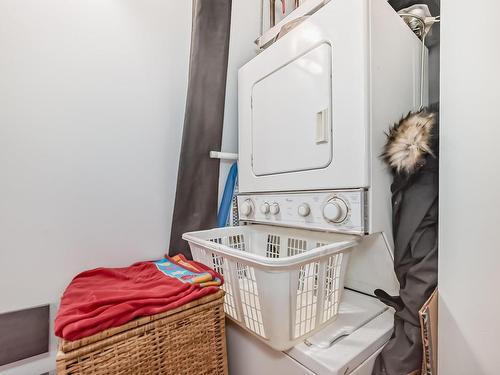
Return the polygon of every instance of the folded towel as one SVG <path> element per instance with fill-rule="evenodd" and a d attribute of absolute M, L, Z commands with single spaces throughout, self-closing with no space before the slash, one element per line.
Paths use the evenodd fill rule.
<path fill-rule="evenodd" d="M 218 286 L 222 284 L 221 280 L 213 270 L 207 268 L 201 264 L 194 261 L 187 260 L 182 253 L 173 257 L 167 257 L 161 260 L 155 262 L 159 270 L 160 270 L 170 277 L 176 278 L 183 282 L 187 282 L 200 285 L 201 287 L 212 286 Z"/>
<path fill-rule="evenodd" d="M 183 257 L 167 257 L 159 261 L 140 262 L 124 268 L 99 268 L 83 272 L 76 276 L 71 282 L 62 296 L 60 307 L 55 320 L 55 334 L 59 337 L 69 340 L 75 340 L 95 334 L 109 328 L 122 325 L 138 317 L 156 314 L 170 310 L 219 290 L 217 286 L 223 282 L 223 277 L 202 264 L 190 261 Z"/>

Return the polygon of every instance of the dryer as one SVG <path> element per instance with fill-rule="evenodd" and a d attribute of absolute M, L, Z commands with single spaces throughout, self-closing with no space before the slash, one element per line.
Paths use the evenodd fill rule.
<path fill-rule="evenodd" d="M 362 226 L 365 233 L 390 232 L 390 203 L 388 197 L 391 178 L 380 158 L 388 126 L 400 119 L 401 115 L 418 106 L 420 95 L 420 60 L 421 42 L 385 0 L 335 0 L 327 4 L 245 65 L 239 71 L 238 89 L 239 113 L 239 192 L 246 194 L 273 192 L 364 189 L 367 195 L 367 209 Z M 254 216 L 244 215 L 245 220 L 252 221 Z M 334 230 L 344 230 L 338 224 Z"/>

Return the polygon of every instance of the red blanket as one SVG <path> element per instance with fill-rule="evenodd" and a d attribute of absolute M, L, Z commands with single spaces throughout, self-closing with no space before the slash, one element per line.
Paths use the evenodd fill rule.
<path fill-rule="evenodd" d="M 122 325 L 138 317 L 152 315 L 176 308 L 184 304 L 219 290 L 213 283 L 200 283 L 195 280 L 198 272 L 202 280 L 206 281 L 207 273 L 213 276 L 213 280 L 220 282 L 222 277 L 201 264 L 183 259 L 168 258 L 155 262 L 141 262 L 125 268 L 99 268 L 81 273 L 75 277 L 64 292 L 55 322 L 55 334 L 67 340 L 76 340 L 102 331 L 108 328 Z"/>

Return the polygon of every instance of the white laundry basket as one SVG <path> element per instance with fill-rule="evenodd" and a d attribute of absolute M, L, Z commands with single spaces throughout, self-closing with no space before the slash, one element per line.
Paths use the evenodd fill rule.
<path fill-rule="evenodd" d="M 184 233 L 183 238 L 189 242 L 194 260 L 203 263 L 223 275 L 225 295 L 225 313 L 243 327 L 254 334 L 276 350 L 285 350 L 291 348 L 294 344 L 317 331 L 337 315 L 349 253 L 359 240 L 357 236 L 303 230 L 261 225 L 244 225 L 246 226 L 220 228 L 196 232 Z"/>

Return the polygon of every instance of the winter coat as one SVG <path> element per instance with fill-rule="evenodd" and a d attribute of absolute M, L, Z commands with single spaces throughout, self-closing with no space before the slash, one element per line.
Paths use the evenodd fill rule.
<path fill-rule="evenodd" d="M 392 196 L 394 248 L 394 269 L 400 285 L 400 295 L 394 297 L 379 289 L 374 293 L 384 302 L 395 309 L 394 331 L 390 340 L 376 360 L 373 375 L 406 375 L 420 369 L 422 364 L 422 344 L 418 311 L 430 296 L 437 285 L 438 249 L 438 129 L 437 114 L 424 111 L 410 113 L 391 129 L 383 157 L 393 171 L 394 180 L 391 186 Z"/>

